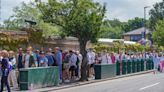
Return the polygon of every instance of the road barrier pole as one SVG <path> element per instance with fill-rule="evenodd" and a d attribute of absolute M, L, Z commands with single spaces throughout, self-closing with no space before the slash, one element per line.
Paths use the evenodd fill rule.
<path fill-rule="evenodd" d="M 132 73 L 135 73 L 136 71 L 136 63 L 135 59 L 132 59 Z"/>
<path fill-rule="evenodd" d="M 141 62 L 141 71 L 144 71 L 144 59 L 142 57 Z"/>
<path fill-rule="evenodd" d="M 137 59 L 137 72 L 140 72 L 141 70 L 141 60 L 139 59 Z"/>
<path fill-rule="evenodd" d="M 117 60 L 116 65 L 116 75 L 120 75 L 120 60 Z"/>
<path fill-rule="evenodd" d="M 130 74 L 132 69 L 132 61 L 129 59 L 127 62 L 127 73 Z"/>
<path fill-rule="evenodd" d="M 122 61 L 122 74 L 125 75 L 127 71 L 127 63 L 125 59 L 123 60 Z"/>

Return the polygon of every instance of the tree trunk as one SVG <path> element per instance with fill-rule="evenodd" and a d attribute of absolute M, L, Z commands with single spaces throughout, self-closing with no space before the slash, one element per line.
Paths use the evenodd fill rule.
<path fill-rule="evenodd" d="M 87 75 L 87 64 L 88 66 L 87 57 L 87 53 L 86 48 L 87 40 L 79 40 L 80 45 L 79 43 L 80 47 L 80 53 L 82 54 L 83 58 L 81 68 L 81 77 L 80 81 L 87 81 L 88 80 Z"/>

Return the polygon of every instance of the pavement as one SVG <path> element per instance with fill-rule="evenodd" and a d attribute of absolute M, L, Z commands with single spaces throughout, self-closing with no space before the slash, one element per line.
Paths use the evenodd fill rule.
<path fill-rule="evenodd" d="M 84 82 L 77 82 L 69 84 L 60 85 L 55 87 L 48 87 L 44 88 L 36 89 L 25 91 L 11 91 L 14 92 L 86 92 L 84 91 L 89 92 L 164 92 L 163 83 L 164 85 L 164 73 L 159 73 L 154 75 L 152 72 L 153 71 L 146 71 L 142 72 L 133 74 L 124 75 L 122 76 L 118 76 L 113 78 L 98 80 L 92 80 Z"/>
<path fill-rule="evenodd" d="M 163 88 L 164 82 L 164 73 L 152 74 L 154 73 L 150 73 L 146 74 L 140 75 L 135 76 L 127 77 L 111 80 L 100 82 L 90 84 L 86 85 L 79 86 L 68 88 L 52 91 L 47 91 L 50 92 L 164 92 L 164 86 Z"/>

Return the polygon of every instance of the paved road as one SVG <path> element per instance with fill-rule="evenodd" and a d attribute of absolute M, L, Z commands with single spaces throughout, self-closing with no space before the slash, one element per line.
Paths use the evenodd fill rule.
<path fill-rule="evenodd" d="M 164 92 L 164 73 L 160 74 L 155 74 L 155 75 L 152 73 L 149 74 L 141 75 L 130 77 L 118 79 L 106 81 L 104 82 L 95 83 L 81 86 L 69 88 L 60 90 L 52 91 L 50 92 Z"/>

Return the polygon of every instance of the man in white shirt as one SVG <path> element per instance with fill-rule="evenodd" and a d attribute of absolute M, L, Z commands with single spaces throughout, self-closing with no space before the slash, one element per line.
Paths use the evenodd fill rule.
<path fill-rule="evenodd" d="M 27 51 L 27 52 L 25 56 L 25 65 L 24 66 L 25 68 L 29 68 L 29 64 L 30 56 L 30 52 L 28 48 Z"/>
<path fill-rule="evenodd" d="M 88 77 L 93 77 L 94 73 L 94 69 L 95 59 L 96 56 L 94 52 L 93 53 L 93 49 L 89 49 L 88 54 L 87 52 L 88 65 L 89 70 L 88 75 Z"/>
<path fill-rule="evenodd" d="M 111 58 L 108 54 L 106 50 L 104 50 L 102 54 L 101 60 L 102 58 L 101 64 L 112 64 L 112 62 Z"/>
<path fill-rule="evenodd" d="M 77 61 L 77 56 L 75 55 L 75 51 L 74 53 L 71 49 L 71 51 L 69 51 L 70 55 L 69 63 L 70 67 L 69 69 L 71 76 L 70 75 L 71 79 L 73 79 L 74 81 L 75 77 L 75 71 L 77 67 L 76 63 Z"/>
<path fill-rule="evenodd" d="M 81 66 L 83 57 L 80 53 L 79 51 L 76 51 L 77 56 L 79 60 L 78 65 L 78 70 L 77 68 L 78 72 L 78 76 L 80 79 L 81 73 Z"/>
<path fill-rule="evenodd" d="M 157 53 L 154 53 L 153 57 L 154 69 L 154 74 L 157 72 L 159 64 L 160 64 L 160 59 Z"/>

